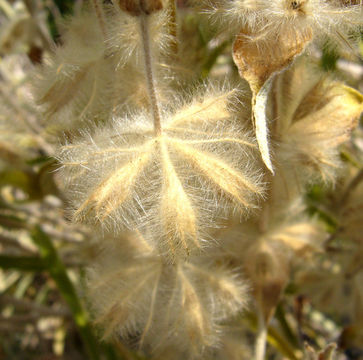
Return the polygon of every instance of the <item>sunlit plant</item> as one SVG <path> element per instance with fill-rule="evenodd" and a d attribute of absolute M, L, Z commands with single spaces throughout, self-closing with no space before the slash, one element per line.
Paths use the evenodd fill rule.
<path fill-rule="evenodd" d="M 268 325 L 287 286 L 298 269 L 304 269 L 303 261 L 323 252 L 326 234 L 315 218 L 307 216 L 305 198 L 307 187 L 317 182 L 334 185 L 342 165 L 338 147 L 349 138 L 363 109 L 363 97 L 359 92 L 321 72 L 312 55 L 323 41 L 330 41 L 343 51 L 355 51 L 354 34 L 362 23 L 362 10 L 360 2 L 331 0 L 228 0 L 190 1 L 188 9 L 198 17 L 207 16 L 222 36 L 233 38 L 232 52 L 222 55 L 234 59 L 240 78 L 236 80 L 236 73 L 210 73 L 208 80 L 195 76 L 192 70 L 199 67 L 197 56 L 191 56 L 183 32 L 187 16 L 174 0 L 113 0 L 112 3 L 92 0 L 84 10 L 69 22 L 62 44 L 37 72 L 34 81 L 35 96 L 46 121 L 63 133 L 56 156 L 60 164 L 60 175 L 68 198 L 71 217 L 76 222 L 91 224 L 97 229 L 100 254 L 88 271 L 87 297 L 97 324 L 102 328 L 104 339 L 115 338 L 157 359 L 248 358 L 248 354 L 226 335 L 247 307 L 257 326 L 254 359 L 261 360 L 265 358 Z"/>

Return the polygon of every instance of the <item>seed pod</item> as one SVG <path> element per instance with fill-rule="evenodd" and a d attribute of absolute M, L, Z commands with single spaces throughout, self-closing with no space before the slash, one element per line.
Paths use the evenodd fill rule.
<path fill-rule="evenodd" d="M 126 12 L 133 16 L 140 16 L 141 14 L 145 14 L 149 15 L 153 13 L 154 12 L 161 10 L 163 8 L 162 1 L 160 0 L 118 0 L 118 3 L 121 9 Z"/>

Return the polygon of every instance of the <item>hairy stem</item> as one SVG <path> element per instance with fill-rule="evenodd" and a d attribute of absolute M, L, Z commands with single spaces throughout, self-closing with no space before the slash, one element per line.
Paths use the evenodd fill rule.
<path fill-rule="evenodd" d="M 167 25 L 168 29 L 168 34 L 170 35 L 171 39 L 171 43 L 170 45 L 172 53 L 175 55 L 178 53 L 177 32 L 176 10 L 176 0 L 168 0 L 167 8 L 168 10 L 169 16 L 169 20 Z"/>
<path fill-rule="evenodd" d="M 152 59 L 152 55 L 150 45 L 149 24 L 149 20 L 148 15 L 143 14 L 139 17 L 140 19 L 140 26 L 142 38 L 144 57 L 145 72 L 146 76 L 147 84 L 149 99 L 154 121 L 154 131 L 156 136 L 159 136 L 161 133 L 161 124 L 160 113 L 157 98 L 155 87 L 155 82 L 153 72 Z"/>

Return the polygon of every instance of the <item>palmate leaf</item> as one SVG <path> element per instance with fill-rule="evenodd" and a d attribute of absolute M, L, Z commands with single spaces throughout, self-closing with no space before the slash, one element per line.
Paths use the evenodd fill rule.
<path fill-rule="evenodd" d="M 155 236 L 160 238 L 159 246 L 163 253 L 171 253 L 173 257 L 182 254 L 187 254 L 193 249 L 201 246 L 201 225 L 212 227 L 218 215 L 230 209 L 243 213 L 257 206 L 257 199 L 263 193 L 259 172 L 254 168 L 251 155 L 257 146 L 227 106 L 233 92 L 228 92 L 224 95 L 215 91 L 189 103 L 180 101 L 178 109 L 163 113 L 162 135 L 153 135 L 152 120 L 148 114 L 140 114 L 131 119 L 118 119 L 106 128 L 98 129 L 91 135 L 87 135 L 92 141 L 84 141 L 62 148 L 60 159 L 63 164 L 65 178 L 76 200 L 74 216 L 76 220 L 85 220 L 89 222 L 97 222 L 115 229 L 126 226 L 131 229 L 140 229 L 146 224 L 155 231 Z M 108 138 L 112 144 L 106 144 Z"/>
<path fill-rule="evenodd" d="M 161 201 L 161 213 L 165 215 L 162 219 L 165 236 L 166 239 L 172 238 L 176 235 L 185 250 L 188 251 L 190 246 L 189 242 L 194 243 L 199 248 L 196 213 L 193 208 L 193 206 L 187 194 L 184 190 L 183 186 L 176 173 L 168 152 L 167 147 L 164 143 L 161 148 L 163 159 L 163 170 L 164 182 L 162 191 L 164 195 Z M 176 253 L 172 243 L 170 244 L 170 248 L 173 253 Z"/>
<path fill-rule="evenodd" d="M 213 346 L 219 338 L 219 323 L 241 310 L 246 305 L 246 292 L 247 288 L 242 279 L 224 266 L 219 264 L 212 264 L 206 259 L 190 256 L 190 262 L 182 262 L 175 264 L 167 264 L 157 251 L 150 249 L 143 237 L 135 234 L 115 238 L 107 238 L 101 246 L 102 250 L 88 273 L 88 287 L 97 323 L 105 329 L 105 339 L 116 334 L 126 340 L 129 339 L 147 352 L 151 350 L 155 358 L 166 349 L 171 348 L 176 352 L 181 351 L 191 358 L 200 355 L 207 346 Z"/>

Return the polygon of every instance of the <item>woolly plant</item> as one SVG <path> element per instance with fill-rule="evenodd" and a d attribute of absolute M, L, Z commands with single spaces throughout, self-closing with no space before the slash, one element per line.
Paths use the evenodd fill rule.
<path fill-rule="evenodd" d="M 187 5 L 171 0 L 91 0 L 86 9 L 68 22 L 62 45 L 47 59 L 34 80 L 36 98 L 45 118 L 65 133 L 57 138 L 61 145 L 56 153 L 60 166 L 60 176 L 67 194 L 70 216 L 75 221 L 94 226 L 100 252 L 88 270 L 87 300 L 104 339 L 115 339 L 143 352 L 145 356 L 160 359 L 265 358 L 267 330 L 281 298 L 295 271 L 305 266 L 303 260 L 324 252 L 325 229 L 306 212 L 305 195 L 309 186 L 317 182 L 333 185 L 342 166 L 338 147 L 349 138 L 363 109 L 363 97 L 359 92 L 321 72 L 314 57 L 322 41 L 328 38 L 346 51 L 355 47 L 352 37 L 362 23 L 362 8 L 358 2 L 321 0 L 226 0 L 192 1 Z M 239 71 L 211 72 L 207 80 L 194 75 L 193 70 L 203 67 L 198 56 L 192 54 L 198 43 L 193 32 L 188 39 L 184 34 L 188 13 L 214 24 L 217 39 L 227 39 L 219 49 L 224 59 L 233 59 Z M 256 326 L 254 355 L 248 355 L 241 339 L 237 340 L 230 334 L 233 328 L 243 328 L 239 319 L 246 307 Z M 233 38 L 232 49 L 227 43 Z"/>

